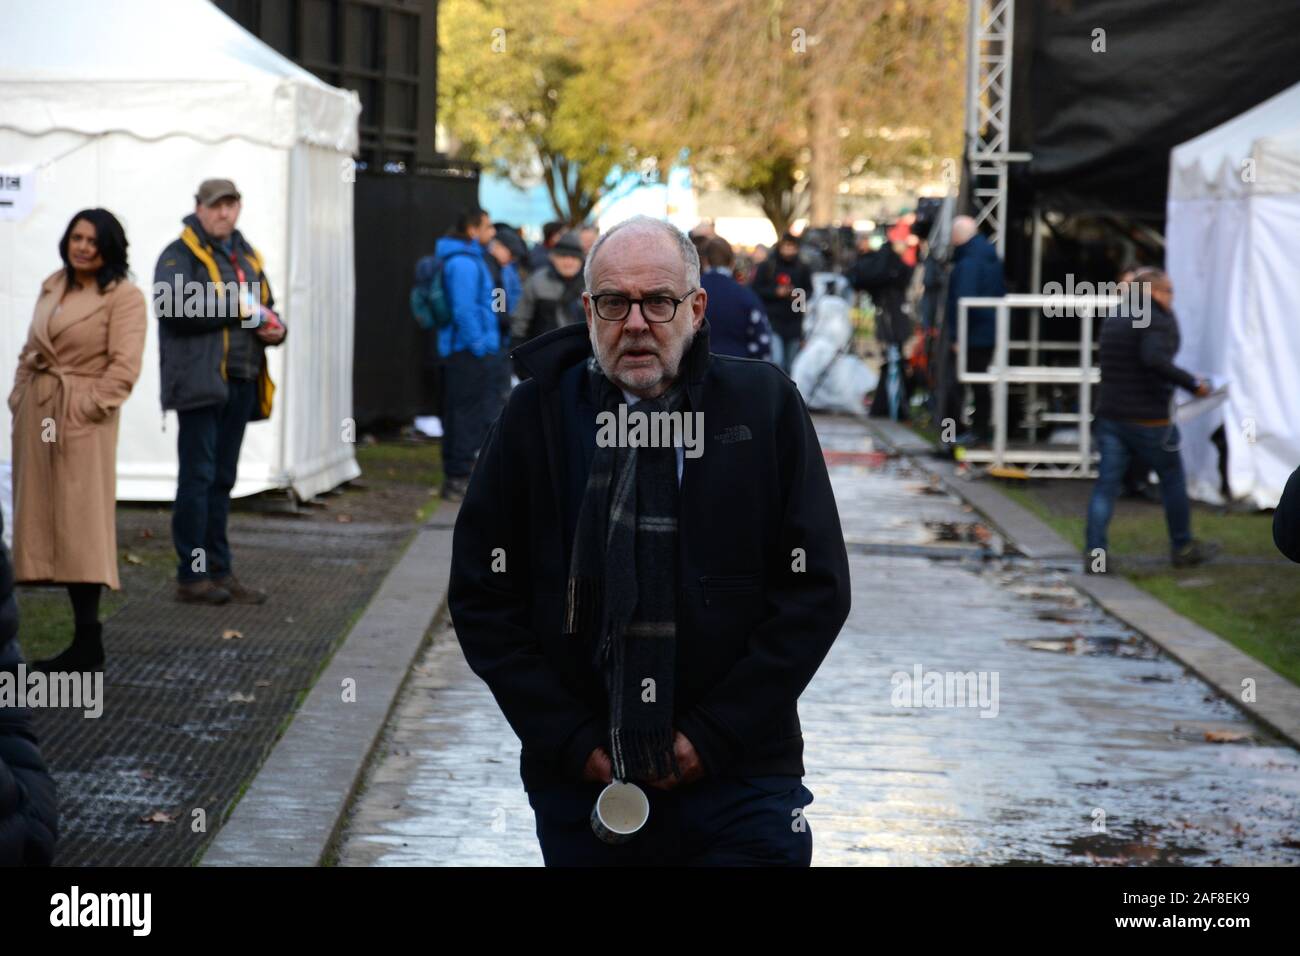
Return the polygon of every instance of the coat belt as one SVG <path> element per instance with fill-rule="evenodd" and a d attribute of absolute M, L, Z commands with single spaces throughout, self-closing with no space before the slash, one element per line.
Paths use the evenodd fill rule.
<path fill-rule="evenodd" d="M 56 389 L 53 397 L 54 405 L 55 440 L 56 454 L 62 454 L 66 445 L 61 439 L 68 417 L 73 391 L 69 386 L 68 377 L 94 377 L 79 375 L 62 366 L 50 363 L 43 355 L 38 353 L 33 363 L 33 370 L 37 375 L 44 373 L 54 378 Z M 29 389 L 37 384 L 35 378 L 29 385 Z"/>

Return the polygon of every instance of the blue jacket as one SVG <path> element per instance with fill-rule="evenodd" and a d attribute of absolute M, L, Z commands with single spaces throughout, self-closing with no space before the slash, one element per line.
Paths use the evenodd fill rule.
<path fill-rule="evenodd" d="M 957 302 L 962 297 L 998 297 L 1006 294 L 1002 264 L 992 243 L 981 234 L 977 234 L 954 251 L 953 260 L 954 264 L 949 279 L 945 320 L 952 323 L 953 341 L 957 341 Z M 996 340 L 996 311 L 991 308 L 971 308 L 968 315 L 968 348 L 992 348 Z"/>
<path fill-rule="evenodd" d="M 439 350 L 443 358 L 468 349 L 476 358 L 496 353 L 500 346 L 498 319 L 491 309 L 493 285 L 482 247 L 476 240 L 445 236 L 437 240 L 434 253 L 440 261 L 445 261 L 443 276 L 444 287 L 450 300 L 452 315 L 452 325 L 439 331 Z M 469 253 L 465 255 L 452 255 L 452 253 Z"/>
<path fill-rule="evenodd" d="M 511 262 L 501 267 L 501 287 L 505 290 L 506 304 L 506 316 L 512 315 L 522 296 L 523 286 L 515 263 Z"/>
<path fill-rule="evenodd" d="M 701 285 L 708 294 L 707 315 L 711 330 L 711 351 L 716 354 L 769 361 L 771 353 L 771 329 L 765 306 L 756 293 L 735 281 L 730 275 L 722 271 L 711 269 L 701 275 Z"/>

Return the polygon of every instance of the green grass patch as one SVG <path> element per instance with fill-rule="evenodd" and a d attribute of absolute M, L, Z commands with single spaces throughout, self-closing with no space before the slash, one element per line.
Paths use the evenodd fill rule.
<path fill-rule="evenodd" d="M 441 444 L 434 442 L 411 442 L 395 441 L 372 444 L 359 444 L 356 449 L 356 458 L 365 478 L 372 481 L 391 481 L 437 487 L 442 480 Z"/>
<path fill-rule="evenodd" d="M 26 587 L 20 586 L 15 588 L 19 609 L 19 643 L 26 662 L 50 658 L 68 647 L 71 643 L 74 630 L 72 608 L 65 588 Z M 127 601 L 124 593 L 103 589 L 100 608 L 101 619 L 105 619 L 120 608 Z"/>

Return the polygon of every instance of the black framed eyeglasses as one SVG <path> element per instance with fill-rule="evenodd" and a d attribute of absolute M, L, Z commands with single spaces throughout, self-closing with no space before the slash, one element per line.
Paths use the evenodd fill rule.
<path fill-rule="evenodd" d="M 642 314 L 648 323 L 666 323 L 673 320 L 680 305 L 694 293 L 700 291 L 698 287 L 692 289 L 679 299 L 666 295 L 653 295 L 640 298 L 633 298 L 620 293 L 607 293 L 590 295 L 597 318 L 608 321 L 624 321 L 630 314 L 632 304 L 640 304 Z"/>

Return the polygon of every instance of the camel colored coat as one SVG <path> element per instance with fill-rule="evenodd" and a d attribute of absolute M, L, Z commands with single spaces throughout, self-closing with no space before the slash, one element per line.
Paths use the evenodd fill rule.
<path fill-rule="evenodd" d="M 13 416 L 14 567 L 17 582 L 100 583 L 119 590 L 115 522 L 116 452 L 120 407 L 130 393 L 140 371 L 147 326 L 146 301 L 139 287 L 120 279 L 101 294 L 94 282 L 64 294 L 66 280 L 62 269 L 44 281 L 8 403 Z"/>

